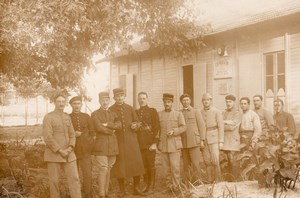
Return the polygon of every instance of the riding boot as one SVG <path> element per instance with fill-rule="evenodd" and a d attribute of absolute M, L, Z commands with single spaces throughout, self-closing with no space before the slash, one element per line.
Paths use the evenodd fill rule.
<path fill-rule="evenodd" d="M 155 175 L 156 171 L 154 167 L 153 169 L 151 169 L 148 173 L 148 180 L 146 189 L 143 191 L 144 193 L 151 194 L 153 193 L 155 181 Z"/>
<path fill-rule="evenodd" d="M 144 193 L 140 191 L 139 187 L 140 181 L 140 176 L 137 176 L 133 177 L 133 195 L 145 196 L 145 195 Z"/>

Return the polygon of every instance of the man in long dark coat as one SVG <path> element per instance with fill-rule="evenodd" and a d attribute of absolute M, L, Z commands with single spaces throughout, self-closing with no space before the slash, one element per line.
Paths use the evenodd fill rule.
<path fill-rule="evenodd" d="M 116 131 L 117 139 L 118 140 L 119 154 L 117 157 L 116 162 L 112 170 L 112 176 L 118 178 L 121 197 L 127 194 L 125 189 L 124 182 L 125 178 L 129 178 L 133 177 L 134 188 L 133 193 L 135 195 L 143 195 L 139 189 L 139 185 L 140 175 L 144 174 L 144 168 L 141 154 L 138 141 L 137 135 L 135 131 L 138 129 L 138 118 L 134 109 L 129 105 L 124 103 L 125 95 L 124 89 L 119 88 L 113 89 L 115 104 L 110 107 L 110 110 L 114 111 L 117 115 L 122 124 L 122 129 Z"/>

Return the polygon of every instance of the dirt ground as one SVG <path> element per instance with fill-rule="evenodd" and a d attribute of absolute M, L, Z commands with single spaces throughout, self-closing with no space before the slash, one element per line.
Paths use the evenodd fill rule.
<path fill-rule="evenodd" d="M 230 182 L 221 182 L 217 184 L 213 185 L 190 186 L 184 190 L 184 195 L 180 194 L 176 196 L 175 194 L 171 194 L 166 192 L 165 182 L 165 178 L 162 169 L 161 165 L 160 156 L 158 152 L 156 163 L 156 170 L 155 193 L 146 197 L 153 198 L 182 197 L 191 197 L 195 198 L 202 197 L 211 197 L 215 198 L 222 197 L 228 197 L 251 198 L 269 198 L 273 197 L 274 188 L 259 188 L 257 181 Z M 35 139 L 39 139 L 41 136 L 42 127 L 39 125 L 35 126 L 21 127 L 0 127 L 0 142 L 11 140 L 20 139 L 24 138 L 26 140 Z M 300 183 L 298 180 L 295 190 L 288 190 L 287 192 L 283 192 L 281 196 L 280 196 L 280 192 L 278 189 L 277 197 L 281 197 L 293 198 L 300 197 Z M 110 190 L 111 197 L 117 197 L 118 187 L 117 181 L 114 179 L 112 179 Z M 94 188 L 96 195 L 97 193 L 97 173 L 96 166 L 93 166 Z M 127 180 L 127 189 L 130 193 L 132 190 L 132 184 L 131 180 Z M 6 180 L 7 182 L 8 178 L 0 178 L 0 184 L 7 185 Z M 46 177 L 47 170 L 42 168 L 39 172 L 43 173 L 44 177 Z M 129 195 L 126 197 L 139 197 L 135 196 Z M 38 197 L 33 195 L 28 196 L 31 197 Z M 144 185 L 142 181 L 142 186 Z"/>

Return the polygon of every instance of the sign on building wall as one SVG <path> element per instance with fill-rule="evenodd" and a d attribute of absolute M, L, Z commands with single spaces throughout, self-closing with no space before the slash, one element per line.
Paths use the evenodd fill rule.
<path fill-rule="evenodd" d="M 232 62 L 231 64 L 232 60 L 225 57 L 216 61 L 214 65 L 214 79 L 228 78 L 232 78 Z"/>

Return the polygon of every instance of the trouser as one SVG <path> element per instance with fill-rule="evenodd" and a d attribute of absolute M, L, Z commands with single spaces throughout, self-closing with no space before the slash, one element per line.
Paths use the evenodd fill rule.
<path fill-rule="evenodd" d="M 203 150 L 203 157 L 207 170 L 208 181 L 210 182 L 219 181 L 221 180 L 221 171 L 219 161 L 219 143 L 207 144 L 207 141 L 205 147 Z"/>
<path fill-rule="evenodd" d="M 61 163 L 55 162 L 49 162 L 47 163 L 49 179 L 50 187 L 50 197 L 53 198 L 59 198 L 60 196 L 59 185 L 60 169 L 62 168 L 64 171 L 66 176 L 69 189 L 71 198 L 81 198 L 81 195 L 80 182 L 78 174 L 76 161 L 72 161 L 74 162 L 65 162 Z"/>
<path fill-rule="evenodd" d="M 125 178 L 118 178 L 119 188 L 120 188 L 120 192 L 123 193 L 127 192 L 125 188 Z M 140 182 L 140 176 L 134 176 L 133 179 L 133 187 L 135 191 L 139 186 Z"/>
<path fill-rule="evenodd" d="M 99 171 L 98 181 L 99 189 L 99 195 L 102 196 L 106 196 L 108 192 L 110 179 L 110 173 L 111 169 L 115 163 L 116 159 L 116 156 L 97 156 L 95 157 Z"/>
<path fill-rule="evenodd" d="M 176 189 L 179 187 L 180 183 L 180 151 L 176 151 L 178 152 L 170 152 L 172 153 L 163 152 L 161 153 L 162 161 L 162 166 L 165 173 L 167 186 L 168 187 L 172 189 L 174 188 Z"/>
<path fill-rule="evenodd" d="M 228 179 L 228 181 L 234 181 L 238 179 L 238 173 L 239 169 L 238 171 L 236 161 L 234 158 L 237 151 L 224 150 L 224 152 L 227 158 L 228 166 L 227 165 L 229 176 L 227 177 Z"/>
<path fill-rule="evenodd" d="M 83 187 L 84 196 L 82 197 L 88 197 L 86 198 L 92 197 L 92 160 L 90 155 L 83 157 L 79 159 L 77 159 L 77 166 L 79 170 L 81 170 L 83 178 L 83 182 L 82 189 Z"/>
<path fill-rule="evenodd" d="M 253 135 L 254 133 L 254 131 L 240 131 L 241 143 L 241 144 L 244 143 L 246 144 L 246 147 L 243 148 L 248 149 L 251 144 Z"/>
<path fill-rule="evenodd" d="M 201 152 L 200 147 L 195 147 L 191 148 L 183 148 L 182 151 L 183 164 L 185 179 L 186 180 L 193 181 L 191 180 L 195 179 L 197 180 L 201 178 L 201 168 L 200 164 L 201 162 L 200 155 L 201 157 Z"/>
<path fill-rule="evenodd" d="M 145 172 L 144 179 L 148 186 L 149 185 L 150 180 L 155 178 L 151 178 L 153 177 L 153 172 L 155 172 L 155 161 L 156 151 L 151 151 L 148 149 L 142 149 L 141 152 L 144 165 Z"/>

